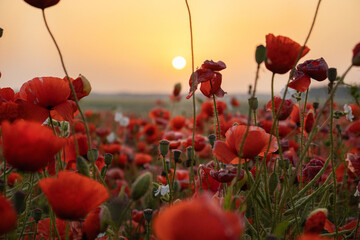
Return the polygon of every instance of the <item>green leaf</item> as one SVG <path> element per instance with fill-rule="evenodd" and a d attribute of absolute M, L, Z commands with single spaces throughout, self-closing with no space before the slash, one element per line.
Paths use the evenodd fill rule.
<path fill-rule="evenodd" d="M 289 221 L 284 221 L 280 223 L 276 226 L 274 233 L 277 237 L 281 238 L 284 237 L 286 231 L 290 223 Z"/>

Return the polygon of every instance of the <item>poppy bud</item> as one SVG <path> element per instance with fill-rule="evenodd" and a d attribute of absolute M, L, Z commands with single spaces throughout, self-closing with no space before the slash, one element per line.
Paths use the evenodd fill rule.
<path fill-rule="evenodd" d="M 42 210 L 39 208 L 35 208 L 33 211 L 33 217 L 36 222 L 39 222 L 41 219 L 42 214 Z"/>
<path fill-rule="evenodd" d="M 319 102 L 314 102 L 313 105 L 314 110 L 316 111 L 319 106 Z"/>
<path fill-rule="evenodd" d="M 145 209 L 144 212 L 144 217 L 147 222 L 150 222 L 152 218 L 153 214 L 153 210 L 151 209 Z"/>
<path fill-rule="evenodd" d="M 276 189 L 278 185 L 279 181 L 277 174 L 274 172 L 270 175 L 269 184 L 269 191 L 271 195 L 273 194 Z"/>
<path fill-rule="evenodd" d="M 87 162 L 83 157 L 79 156 L 78 156 L 76 160 L 76 167 L 78 171 L 80 174 L 85 176 L 90 177 L 89 167 Z"/>
<path fill-rule="evenodd" d="M 146 172 L 146 173 L 138 177 L 132 186 L 131 197 L 134 201 L 138 200 L 145 195 L 148 191 L 152 181 L 152 176 L 150 172 Z"/>
<path fill-rule="evenodd" d="M 159 143 L 160 152 L 163 157 L 165 157 L 167 154 L 169 150 L 169 141 L 165 140 L 161 140 Z"/>
<path fill-rule="evenodd" d="M 180 163 L 181 161 L 180 157 L 181 155 L 181 151 L 179 150 L 173 150 L 173 154 L 174 160 L 176 163 Z"/>
<path fill-rule="evenodd" d="M 335 68 L 329 68 L 328 71 L 328 78 L 330 82 L 334 82 L 336 80 L 337 76 L 337 69 Z"/>
<path fill-rule="evenodd" d="M 208 136 L 209 142 L 213 149 L 215 141 L 216 140 L 216 136 L 213 134 L 212 134 Z"/>
<path fill-rule="evenodd" d="M 360 43 L 359 43 L 354 47 L 353 52 L 352 64 L 355 66 L 360 66 Z"/>
<path fill-rule="evenodd" d="M 110 221 L 111 223 L 111 214 L 107 206 L 102 206 L 100 213 L 100 232 L 105 232 L 109 223 Z"/>
<path fill-rule="evenodd" d="M 84 76 L 80 74 L 79 77 L 81 78 L 83 85 L 83 91 L 85 94 L 89 95 L 92 89 L 91 85 L 87 78 Z"/>
<path fill-rule="evenodd" d="M 13 197 L 13 201 L 14 207 L 18 215 L 22 213 L 25 210 L 26 206 L 26 201 L 25 201 L 27 193 L 23 191 L 18 191 L 14 193 Z"/>
<path fill-rule="evenodd" d="M 252 85 L 250 83 L 248 90 L 248 94 L 251 95 L 252 87 Z"/>
<path fill-rule="evenodd" d="M 90 149 L 92 150 L 88 150 L 87 154 L 87 158 L 92 161 L 96 161 L 98 159 L 99 153 L 97 149 Z"/>
<path fill-rule="evenodd" d="M 113 159 L 113 155 L 109 153 L 106 153 L 104 157 L 104 161 L 107 166 L 111 165 Z"/>
<path fill-rule="evenodd" d="M 175 84 L 173 92 L 173 94 L 175 97 L 179 96 L 179 95 L 181 91 L 181 83 L 176 83 L 178 84 Z"/>
<path fill-rule="evenodd" d="M 267 50 L 265 46 L 261 45 L 257 46 L 255 55 L 255 59 L 257 63 L 258 64 L 260 65 L 264 60 L 265 62 L 266 56 L 266 50 Z"/>
<path fill-rule="evenodd" d="M 327 77 L 328 66 L 326 62 L 323 58 L 319 58 L 321 59 L 312 60 L 308 60 L 303 63 L 298 65 L 297 68 L 298 70 L 303 72 L 312 78 L 318 81 L 322 81 L 326 79 Z"/>
<path fill-rule="evenodd" d="M 192 146 L 190 146 L 186 148 L 187 157 L 188 159 L 192 159 Z"/>
<path fill-rule="evenodd" d="M 3 33 L 3 29 L 1 27 L 0 29 L 0 37 L 2 37 Z"/>
<path fill-rule="evenodd" d="M 0 192 L 4 192 L 5 184 L 3 179 L 0 179 Z"/>
<path fill-rule="evenodd" d="M 257 111 L 258 105 L 258 101 L 256 97 L 252 97 L 248 99 L 248 102 L 251 109 L 255 111 L 256 109 Z"/>

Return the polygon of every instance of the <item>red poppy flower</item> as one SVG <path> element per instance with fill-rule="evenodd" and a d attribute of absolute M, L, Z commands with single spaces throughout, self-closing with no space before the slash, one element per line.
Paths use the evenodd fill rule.
<path fill-rule="evenodd" d="M 40 125 L 37 123 L 21 120 L 17 120 L 13 124 L 6 121 L 2 123 L 3 151 L 4 157 L 9 164 L 19 170 L 26 171 L 35 172 L 47 166 L 50 161 L 54 159 L 54 155 L 65 145 L 66 140 L 55 136 L 53 132 L 48 128 Z"/>
<path fill-rule="evenodd" d="M 210 192 L 215 193 L 218 191 L 222 189 L 222 183 L 218 181 L 211 175 L 211 170 L 212 172 L 215 167 L 215 165 L 213 161 L 212 161 L 203 166 L 202 163 L 199 167 L 200 170 L 199 170 L 201 181 L 201 187 L 205 190 L 212 191 Z"/>
<path fill-rule="evenodd" d="M 26 119 L 39 121 L 42 122 L 51 114 L 52 118 L 56 120 L 61 120 L 72 121 L 74 114 L 77 110 L 76 106 L 74 102 L 68 99 L 70 95 L 70 89 L 68 83 L 64 79 L 53 77 L 41 77 L 39 78 L 35 78 L 23 84 L 20 90 L 19 94 L 19 98 L 25 102 L 22 110 L 24 113 Z"/>
<path fill-rule="evenodd" d="M 293 75 L 292 77 L 292 81 L 287 85 L 291 88 L 301 92 L 304 92 L 309 88 L 311 81 L 310 77 L 308 75 L 301 71 L 295 70 Z"/>
<path fill-rule="evenodd" d="M 322 81 L 326 79 L 327 77 L 328 66 L 326 62 L 323 58 L 319 58 L 321 59 L 312 60 L 308 60 L 303 63 L 298 65 L 297 68 L 298 70 L 303 72 L 313 79 L 318 81 Z"/>
<path fill-rule="evenodd" d="M 160 124 L 166 125 L 168 121 L 170 118 L 170 112 L 160 107 L 152 109 L 149 113 L 149 117 L 155 121 L 155 123 Z"/>
<path fill-rule="evenodd" d="M 287 72 L 294 67 L 298 56 L 302 47 L 301 45 L 291 39 L 287 37 L 281 36 L 275 36 L 272 34 L 267 34 L 266 38 L 267 58 L 265 64 L 267 69 L 275 73 L 283 74 Z M 301 57 L 305 56 L 310 50 L 308 47 L 305 47 L 302 53 Z"/>
<path fill-rule="evenodd" d="M 215 94 L 218 97 L 223 97 L 226 93 L 221 89 L 222 75 L 218 72 L 226 68 L 225 63 L 221 61 L 215 62 L 207 60 L 203 64 L 201 68 L 197 70 L 190 76 L 189 83 L 190 88 L 188 96 L 185 98 L 189 99 L 193 94 L 197 88 L 198 84 L 201 84 L 200 90 L 206 97 L 210 97 Z M 193 86 L 193 78 L 194 80 L 194 89 Z"/>
<path fill-rule="evenodd" d="M 303 177 L 302 181 L 305 182 L 310 182 L 319 172 L 323 167 L 324 166 L 324 162 L 318 159 L 314 158 L 312 159 L 311 159 L 309 163 L 305 165 L 304 169 L 302 171 L 302 177 Z M 322 180 L 321 179 L 320 177 L 318 181 Z"/>
<path fill-rule="evenodd" d="M 55 232 L 55 230 L 53 224 L 51 224 L 51 227 L 50 226 L 50 218 L 46 218 L 38 222 L 37 235 L 36 239 L 50 239 L 50 228 L 51 228 L 51 235 L 54 236 Z M 65 221 L 58 218 L 57 217 L 55 221 L 56 223 L 56 227 L 58 232 L 61 239 L 65 239 L 66 233 L 66 225 Z M 70 227 L 69 238 L 72 239 L 72 232 Z"/>
<path fill-rule="evenodd" d="M 277 119 L 281 120 L 285 120 L 291 113 L 293 109 L 294 104 L 292 100 L 290 99 L 286 99 L 288 100 L 284 100 L 284 103 L 280 112 L 279 118 Z M 275 113 L 277 113 L 281 104 L 282 100 L 282 98 L 278 96 L 276 96 L 275 95 L 274 100 Z M 272 102 L 271 100 L 267 103 L 266 108 L 266 110 L 271 111 L 272 111 Z"/>
<path fill-rule="evenodd" d="M 58 217 L 62 219 L 73 220 L 78 220 L 86 217 L 87 214 L 109 198 L 108 192 L 104 186 L 98 182 L 82 175 L 73 172 L 65 171 L 58 172 L 57 178 L 45 178 L 39 181 L 39 186 L 46 196 L 53 210 Z"/>
<path fill-rule="evenodd" d="M 240 105 L 239 101 L 234 97 L 232 97 L 231 100 L 231 105 L 234 107 L 239 107 Z"/>
<path fill-rule="evenodd" d="M 15 93 L 13 89 L 9 88 L 1 88 L 0 91 L 0 122 L 4 120 L 14 121 L 15 119 L 20 118 L 20 111 L 19 106 L 15 101 Z"/>
<path fill-rule="evenodd" d="M 213 153 L 216 158 L 220 161 L 227 164 L 232 162 L 233 163 L 238 163 L 239 158 L 238 157 L 240 151 L 240 147 L 246 131 L 247 126 L 243 125 L 238 125 L 230 128 L 226 133 L 226 141 L 216 141 L 214 146 Z M 253 158 L 259 155 L 263 156 L 267 149 L 270 140 L 271 140 L 270 146 L 269 153 L 275 152 L 278 148 L 275 137 L 273 136 L 270 138 L 270 134 L 266 133 L 264 129 L 260 128 L 261 127 L 250 126 L 248 134 L 244 143 L 242 154 L 242 158 L 246 159 L 249 158 Z"/>
<path fill-rule="evenodd" d="M 15 228 L 17 224 L 17 216 L 15 211 L 11 203 L 1 194 L 0 195 L 0 210 L 1 214 L 0 223 L 0 236 L 4 234 L 9 232 Z"/>
<path fill-rule="evenodd" d="M 145 137 L 147 142 L 149 143 L 153 143 L 157 140 L 158 134 L 158 127 L 154 124 L 146 124 L 143 129 L 142 133 Z"/>
<path fill-rule="evenodd" d="M 66 139 L 65 152 L 65 162 L 75 161 L 76 162 L 77 153 L 76 152 L 74 136 L 70 136 L 70 137 Z M 79 155 L 83 156 L 87 154 L 88 150 L 87 138 L 85 134 L 76 134 L 75 137 L 78 145 L 79 151 Z"/>
<path fill-rule="evenodd" d="M 310 213 L 305 223 L 305 225 L 304 232 L 307 233 L 318 234 L 322 233 L 323 230 L 325 225 L 327 214 L 327 210 L 325 209 L 317 209 Z"/>
<path fill-rule="evenodd" d="M 305 120 L 305 125 L 304 127 L 306 132 L 309 133 L 310 133 L 313 127 L 315 120 L 314 113 L 315 112 L 311 110 L 311 111 L 308 112 L 305 117 L 304 122 Z"/>
<path fill-rule="evenodd" d="M 205 137 L 201 135 L 195 135 L 194 144 L 194 150 L 196 151 L 200 151 L 206 147 L 207 141 Z M 184 143 L 183 141 L 183 146 L 186 148 L 192 146 L 192 138 L 190 135 Z"/>
<path fill-rule="evenodd" d="M 96 238 L 101 231 L 100 229 L 101 227 L 100 219 L 101 213 L 101 207 L 98 207 L 93 210 L 93 212 L 92 210 L 86 218 L 83 225 L 83 235 L 85 235 L 87 240 L 92 240 L 96 239 Z"/>
<path fill-rule="evenodd" d="M 321 237 L 320 235 L 316 234 L 303 234 L 296 240 L 332 240 L 332 238 Z"/>
<path fill-rule="evenodd" d="M 205 196 L 200 196 L 200 197 L 187 201 L 183 201 L 179 203 L 172 205 L 159 214 L 154 220 L 153 228 L 156 236 L 162 240 L 175 240 L 179 239 L 196 240 L 200 239 L 213 240 L 223 239 L 222 240 L 238 239 L 244 230 L 245 227 L 243 222 L 242 217 L 233 212 L 225 212 L 212 200 Z"/>
<path fill-rule="evenodd" d="M 33 6 L 37 8 L 44 9 L 52 6 L 57 4 L 60 0 L 24 0 L 24 1 L 32 6 Z"/>
<path fill-rule="evenodd" d="M 18 174 L 20 173 L 16 173 L 12 172 L 8 177 L 7 180 L 7 184 L 10 186 L 8 187 L 13 187 L 16 185 L 14 184 L 21 183 L 23 179 L 21 175 Z"/>
<path fill-rule="evenodd" d="M 353 52 L 352 64 L 355 66 L 360 66 L 360 43 L 359 43 L 354 47 Z"/>
<path fill-rule="evenodd" d="M 147 163 L 151 162 L 152 158 L 149 154 L 139 153 L 138 152 L 135 156 L 135 164 L 139 165 L 143 165 Z"/>
<path fill-rule="evenodd" d="M 171 126 L 174 131 L 178 131 L 182 129 L 185 125 L 186 119 L 184 117 L 180 116 L 177 116 L 172 119 L 170 125 L 171 123 Z"/>

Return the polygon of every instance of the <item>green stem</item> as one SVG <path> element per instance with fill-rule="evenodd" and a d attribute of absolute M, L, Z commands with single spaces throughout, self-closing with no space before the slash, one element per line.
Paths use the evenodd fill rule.
<path fill-rule="evenodd" d="M 189 188 L 189 196 L 191 196 L 192 192 L 192 182 L 194 182 L 193 163 L 194 165 L 195 155 L 195 149 L 194 151 L 195 139 L 196 119 L 196 108 L 195 95 L 195 91 L 194 91 L 192 96 L 193 102 L 192 100 L 193 106 L 193 121 L 192 142 L 192 148 L 191 153 L 192 157 L 190 165 L 190 169 Z M 195 70 L 194 63 L 194 54 L 193 35 L 192 24 L 191 13 L 189 5 L 187 0 L 185 0 L 185 1 L 187 7 L 189 19 L 190 34 L 191 48 L 192 69 L 192 90 L 194 90 L 195 85 L 194 68 Z"/>
<path fill-rule="evenodd" d="M 65 240 L 69 240 L 69 228 L 70 230 L 69 220 L 66 220 L 65 223 Z"/>
<path fill-rule="evenodd" d="M 305 120 L 305 115 L 307 102 L 309 89 L 307 89 L 304 103 L 303 107 L 303 111 L 301 113 L 301 108 L 299 108 L 301 128 L 300 143 L 300 153 L 302 152 L 303 148 L 303 140 Z M 302 171 L 300 171 L 300 185 L 302 188 Z M 302 164 L 304 163 L 300 162 L 300 166 L 302 166 Z"/>
<path fill-rule="evenodd" d="M 165 159 L 165 156 L 163 156 L 163 164 L 166 176 L 167 183 L 169 187 L 170 195 L 170 204 L 172 201 L 172 185 L 169 179 L 168 173 L 169 174 L 167 166 Z"/>
<path fill-rule="evenodd" d="M 38 222 L 35 223 L 35 228 L 33 238 L 33 240 L 36 240 L 37 230 L 38 226 Z"/>
<path fill-rule="evenodd" d="M 25 201 L 26 203 L 29 198 L 29 200 L 25 210 L 23 224 L 19 239 L 21 239 L 24 233 L 25 227 L 26 229 L 26 224 L 28 217 L 28 213 L 31 206 L 32 201 L 32 197 L 33 183 L 34 173 L 31 173 L 30 178 L 30 185 L 29 194 L 26 196 Z"/>

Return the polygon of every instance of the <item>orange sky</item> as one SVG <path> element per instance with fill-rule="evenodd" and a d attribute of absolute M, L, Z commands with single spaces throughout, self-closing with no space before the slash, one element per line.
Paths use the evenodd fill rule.
<path fill-rule="evenodd" d="M 69 73 L 74 78 L 80 73 L 89 79 L 95 92 L 171 93 L 174 83 L 183 83 L 183 93 L 188 92 L 188 80 L 191 72 L 190 57 L 190 41 L 187 12 L 185 2 L 180 0 L 61 0 L 59 4 L 46 10 L 48 22 L 62 50 Z M 254 59 L 254 52 L 257 45 L 265 43 L 265 34 L 285 35 L 302 44 L 310 27 L 317 0 L 256 0 L 252 1 L 230 0 L 188 0 L 192 11 L 195 45 L 195 65 L 200 66 L 205 59 L 222 60 L 227 64 L 227 69 L 222 71 L 223 77 L 222 88 L 230 94 L 246 92 L 249 84 L 253 83 L 256 67 Z M 4 29 L 4 34 L 0 41 L 0 71 L 2 75 L 0 87 L 20 88 L 21 84 L 35 77 L 46 76 L 64 76 L 56 50 L 45 28 L 40 10 L 30 6 L 21 0 L 0 0 L 0 27 Z M 318 19 L 308 45 L 311 50 L 303 60 L 324 57 L 330 67 L 336 67 L 341 74 L 350 64 L 353 46 L 360 41 L 360 27 L 359 0 L 322 0 Z M 263 67 L 261 71 L 258 92 L 269 93 L 270 85 L 270 73 Z M 184 56 L 189 64 L 182 70 L 175 70 L 170 63 L 175 56 Z M 353 68 L 345 82 L 360 83 L 360 68 Z M 282 88 L 288 75 L 277 76 L 276 83 L 277 92 Z M 326 86 L 325 82 L 319 84 Z"/>

